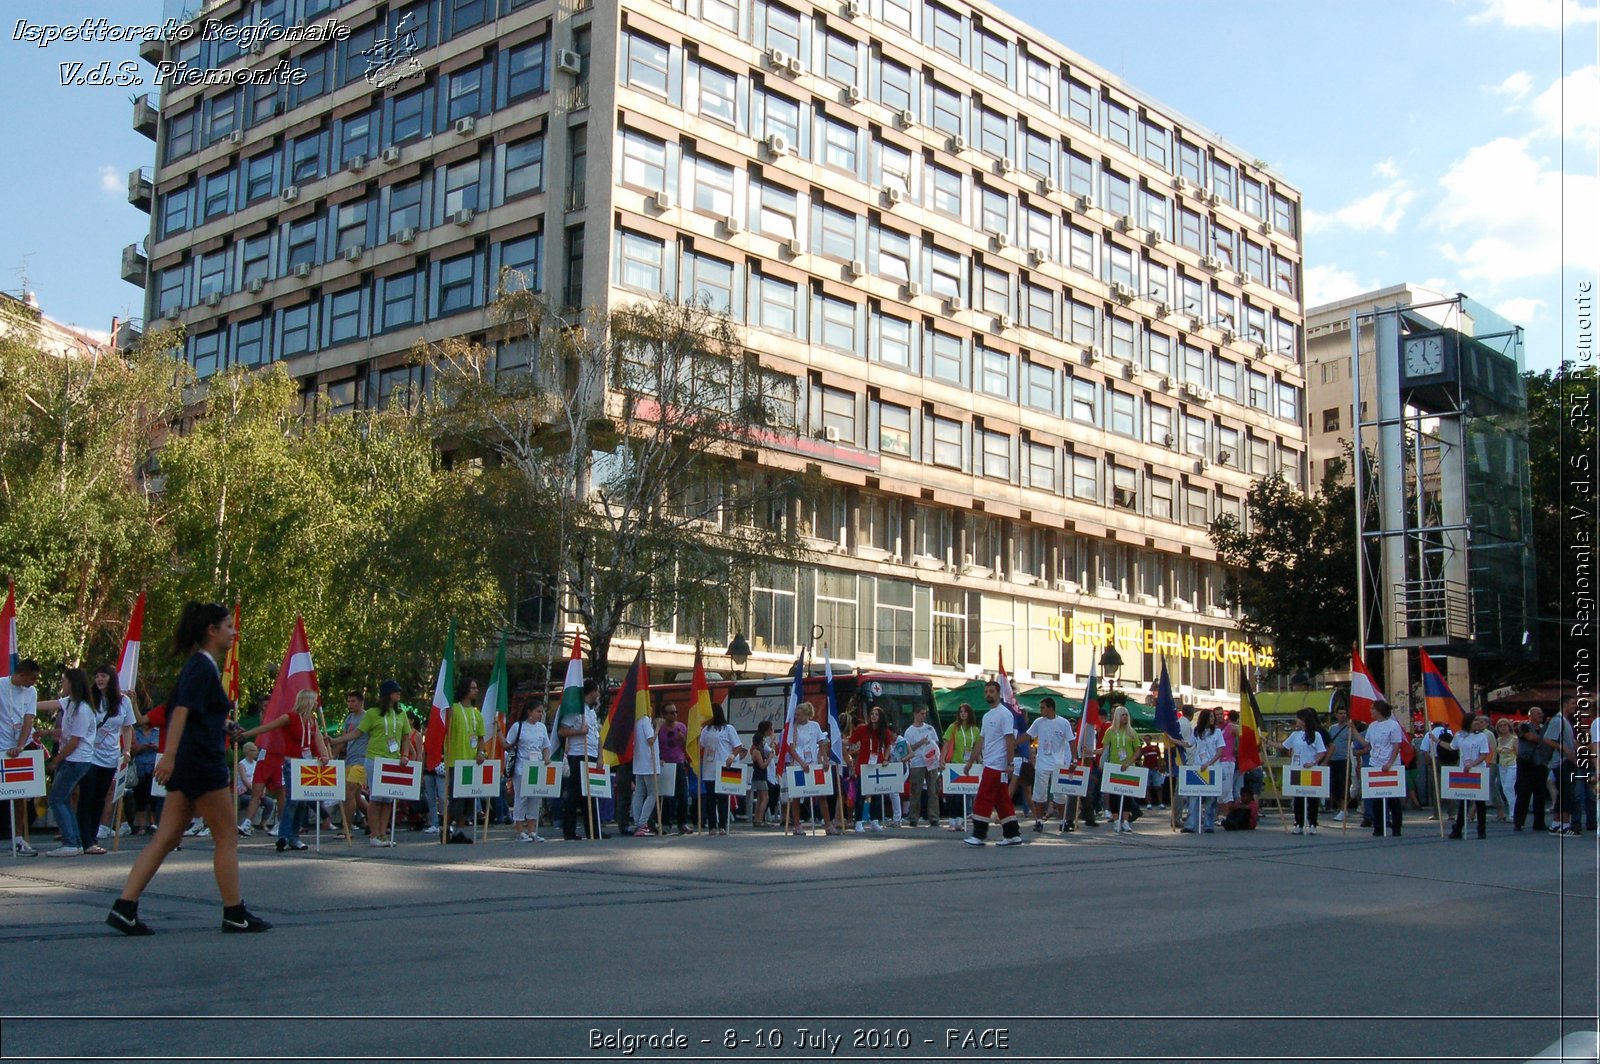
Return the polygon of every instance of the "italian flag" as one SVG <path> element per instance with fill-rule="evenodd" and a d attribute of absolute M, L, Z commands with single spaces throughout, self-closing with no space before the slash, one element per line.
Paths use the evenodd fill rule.
<path fill-rule="evenodd" d="M 569 718 L 576 717 L 581 721 L 584 709 L 582 697 L 584 681 L 581 635 L 574 633 L 572 646 L 559 709 L 557 713 L 557 729 Z"/>
<path fill-rule="evenodd" d="M 455 657 L 456 623 L 453 619 L 450 624 L 446 645 L 437 676 L 425 741 L 425 760 L 430 770 L 442 759 L 446 735 L 447 715 L 455 686 Z"/>

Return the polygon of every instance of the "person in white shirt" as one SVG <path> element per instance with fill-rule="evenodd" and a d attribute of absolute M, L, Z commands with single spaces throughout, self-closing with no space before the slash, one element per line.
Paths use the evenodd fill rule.
<path fill-rule="evenodd" d="M 30 658 L 20 660 L 9 677 L 0 681 L 0 751 L 8 758 L 16 757 L 32 743 L 37 706 L 36 684 L 40 670 L 37 662 Z M 16 799 L 11 802 L 12 844 L 14 853 L 20 856 L 36 856 L 38 852 L 29 841 L 31 799 Z"/>
<path fill-rule="evenodd" d="M 585 837 L 607 839 L 609 834 L 601 830 L 596 812 L 591 823 L 591 804 L 586 783 L 588 762 L 600 760 L 599 723 L 595 709 L 599 701 L 598 682 L 591 678 L 585 680 L 582 692 L 582 711 L 559 719 L 556 733 L 563 742 L 563 750 L 567 765 L 567 773 L 563 781 L 562 805 L 563 837 L 568 841 L 578 840 L 577 819 L 581 815 L 585 823 Z"/>
<path fill-rule="evenodd" d="M 937 826 L 939 815 L 940 744 L 938 730 L 927 722 L 928 708 L 919 704 L 913 711 L 913 722 L 906 730 L 902 738 L 907 745 L 909 760 L 909 827 L 918 827 L 922 799 L 925 792 L 927 796 L 928 819 L 931 826 Z"/>
<path fill-rule="evenodd" d="M 1462 771 L 1477 771 L 1490 762 L 1494 749 L 1490 734 L 1487 730 L 1487 717 L 1467 714 L 1462 729 L 1450 740 L 1440 744 L 1454 749 L 1458 755 L 1458 769 Z M 1464 799 L 1459 801 L 1455 825 L 1448 837 L 1462 840 L 1466 819 L 1470 815 L 1468 806 L 1474 806 L 1477 823 L 1477 838 L 1486 838 L 1487 801 L 1472 801 Z"/>
<path fill-rule="evenodd" d="M 631 808 L 635 836 L 646 837 L 654 834 L 648 824 L 655 815 L 659 785 L 658 776 L 660 765 L 656 745 L 657 740 L 654 721 L 646 714 L 636 721 L 634 727 L 632 768 L 634 787 Z"/>
<path fill-rule="evenodd" d="M 524 794 L 527 783 L 526 766 L 535 763 L 549 763 L 552 755 L 551 741 L 544 720 L 545 706 L 543 702 L 534 702 L 522 710 L 522 716 L 515 720 L 506 733 L 507 750 L 513 751 L 517 768 L 514 777 L 514 801 L 513 818 L 517 841 L 531 843 L 545 841 L 538 833 L 543 797 Z"/>
<path fill-rule="evenodd" d="M 1407 739 L 1399 724 L 1392 719 L 1393 709 L 1386 701 L 1374 701 L 1375 720 L 1368 725 L 1365 735 L 1356 739 L 1354 752 L 1357 756 L 1368 754 L 1368 768 L 1386 770 L 1401 768 L 1401 747 L 1407 743 Z M 1401 834 L 1403 800 L 1395 798 L 1376 799 L 1373 834 L 1377 836 L 1392 835 L 1398 838 Z"/>
<path fill-rule="evenodd" d="M 815 709 L 811 702 L 801 702 L 796 707 L 794 728 L 789 740 L 785 770 L 791 767 L 809 769 L 823 767 L 827 764 L 829 744 L 819 724 L 814 720 Z M 800 834 L 799 827 L 801 822 L 800 799 L 791 799 L 785 817 L 786 828 L 792 815 L 795 835 Z M 831 836 L 841 833 L 833 824 L 829 797 L 825 796 L 821 798 L 823 810 L 823 822 L 827 827 L 825 833 Z"/>
<path fill-rule="evenodd" d="M 1222 753 L 1224 737 L 1217 725 L 1214 711 L 1208 708 L 1199 711 L 1195 719 L 1191 746 L 1187 753 L 1186 764 L 1198 769 L 1213 768 Z M 1217 798 L 1196 796 L 1189 799 L 1184 825 L 1181 830 L 1185 833 L 1214 833 Z"/>
<path fill-rule="evenodd" d="M 60 712 L 60 739 L 57 751 L 49 763 L 54 776 L 47 801 L 52 818 L 62 837 L 62 846 L 45 852 L 46 856 L 65 857 L 82 855 L 86 846 L 95 846 L 93 833 L 85 840 L 79 818 L 70 804 L 73 792 L 92 772 L 96 723 L 91 701 L 91 686 L 88 676 L 82 669 L 70 668 L 63 675 L 60 698 L 39 703 L 38 709 Z M 92 824 L 98 825 L 98 809 Z M 80 804 L 85 796 L 80 793 Z"/>
<path fill-rule="evenodd" d="M 1304 707 L 1296 715 L 1302 726 L 1301 730 L 1291 733 L 1281 746 L 1290 756 L 1289 768 L 1301 768 L 1325 764 L 1329 753 L 1320 731 L 1315 711 Z M 1306 832 L 1313 835 L 1317 834 L 1320 800 L 1295 796 L 1292 800 L 1295 825 L 1292 834 L 1299 835 Z"/>
<path fill-rule="evenodd" d="M 96 730 L 93 749 L 94 770 L 81 791 L 78 812 L 86 854 L 105 853 L 95 840 L 110 837 L 112 830 L 106 823 L 111 820 L 118 776 L 130 760 L 134 715 L 131 700 L 121 692 L 116 668 L 103 664 L 93 673 L 91 701 L 96 707 Z"/>
<path fill-rule="evenodd" d="M 1034 832 L 1042 832 L 1051 804 L 1050 793 L 1051 785 L 1060 767 L 1070 762 L 1075 733 L 1071 724 L 1066 718 L 1058 715 L 1054 697 L 1046 696 L 1040 700 L 1041 715 L 1032 722 L 1026 734 L 1035 745 L 1034 776 L 1031 797 L 1032 810 L 1035 817 Z"/>
<path fill-rule="evenodd" d="M 1010 795 L 1009 778 L 1016 752 L 1016 724 L 1011 709 L 1001 703 L 999 683 L 991 680 L 985 684 L 985 698 L 989 708 L 982 718 L 979 740 L 968 754 L 963 770 L 969 772 L 975 759 L 981 756 L 983 766 L 972 816 L 972 833 L 963 840 L 967 845 L 984 846 L 990 822 L 998 815 L 1001 821 L 1002 837 L 997 844 L 1002 846 L 1019 845 L 1022 841 L 1018 819 Z"/>
<path fill-rule="evenodd" d="M 745 754 L 748 749 L 740 743 L 737 731 L 727 723 L 722 704 L 713 704 L 711 720 L 703 727 L 699 737 L 701 753 L 701 788 L 709 802 L 710 814 L 708 835 L 727 835 L 731 795 L 715 793 L 715 781 L 722 767 L 733 765 L 735 759 Z"/>

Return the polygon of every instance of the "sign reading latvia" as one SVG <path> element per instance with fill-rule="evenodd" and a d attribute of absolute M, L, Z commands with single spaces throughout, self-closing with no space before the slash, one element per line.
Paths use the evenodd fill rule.
<path fill-rule="evenodd" d="M 1124 769 L 1108 763 L 1104 768 L 1101 789 L 1103 795 L 1143 798 L 1147 787 L 1148 773 L 1143 767 L 1135 766 Z"/>
<path fill-rule="evenodd" d="M 290 800 L 299 801 L 342 801 L 345 795 L 344 764 L 336 761 L 323 765 L 312 759 L 291 759 Z"/>
<path fill-rule="evenodd" d="M 370 798 L 384 800 L 416 800 L 420 798 L 422 778 L 422 762 L 415 760 L 403 762 L 395 760 L 378 758 L 373 761 L 375 778 L 370 781 Z"/>
<path fill-rule="evenodd" d="M 1381 769 L 1367 767 L 1362 769 L 1362 797 L 1367 798 L 1404 798 L 1406 794 L 1405 772 L 1397 768 Z"/>
<path fill-rule="evenodd" d="M 0 799 L 17 799 L 44 796 L 46 792 L 43 750 L 24 750 L 15 757 L 7 757 L 0 761 Z"/>
<path fill-rule="evenodd" d="M 981 780 L 981 766 L 975 765 L 971 770 L 967 770 L 961 765 L 946 765 L 943 770 L 942 788 L 944 794 L 957 795 L 977 795 Z"/>
<path fill-rule="evenodd" d="M 1215 768 L 1201 768 L 1182 766 L 1178 770 L 1178 792 L 1181 797 L 1223 797 L 1224 785 L 1221 771 Z"/>
<path fill-rule="evenodd" d="M 1090 774 L 1091 770 L 1088 765 L 1066 765 L 1058 767 L 1051 782 L 1050 791 L 1052 798 L 1087 797 L 1091 778 Z"/>
<path fill-rule="evenodd" d="M 521 795 L 527 797 L 555 798 L 560 796 L 561 766 L 557 763 L 530 762 L 522 766 L 522 786 Z"/>
<path fill-rule="evenodd" d="M 901 762 L 860 765 L 860 776 L 861 794 L 866 795 L 878 795 L 899 794 L 903 788 L 907 777 L 907 766 Z"/>
<path fill-rule="evenodd" d="M 587 796 L 593 798 L 613 798 L 612 787 L 612 780 L 609 770 L 603 765 L 590 762 L 586 762 L 587 768 Z"/>
<path fill-rule="evenodd" d="M 499 795 L 501 779 L 499 761 L 487 760 L 480 764 L 475 761 L 465 760 L 454 762 L 451 769 L 452 779 L 451 796 L 455 798 L 492 798 Z"/>
<path fill-rule="evenodd" d="M 1445 767 L 1440 770 L 1440 788 L 1439 792 L 1441 799 L 1454 800 L 1487 801 L 1490 795 L 1489 786 L 1489 774 L 1487 765 L 1481 765 L 1473 769 L 1465 769 Z"/>
<path fill-rule="evenodd" d="M 830 771 L 825 767 L 804 768 L 797 766 L 791 766 L 785 770 L 784 777 L 785 788 L 790 798 L 825 797 L 833 794 L 833 783 Z"/>
<path fill-rule="evenodd" d="M 718 777 L 715 782 L 715 793 L 729 795 L 744 795 L 749 789 L 749 778 L 750 766 L 746 764 L 737 764 L 730 766 L 724 766 L 720 769 Z"/>
<path fill-rule="evenodd" d="M 1330 793 L 1330 774 L 1327 766 L 1311 766 L 1293 767 L 1285 766 L 1283 778 L 1283 793 L 1285 797 L 1316 798 L 1328 798 Z"/>

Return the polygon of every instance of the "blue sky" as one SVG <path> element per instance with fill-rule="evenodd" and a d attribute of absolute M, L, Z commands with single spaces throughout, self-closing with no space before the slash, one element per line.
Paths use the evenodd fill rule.
<path fill-rule="evenodd" d="M 1600 68 L 1597 64 L 1597 0 L 997 0 L 1000 5 L 1141 91 L 1265 161 L 1303 192 L 1306 208 L 1306 276 L 1308 305 L 1403 281 L 1465 292 L 1527 327 L 1528 367 L 1551 368 L 1574 344 L 1572 297 L 1579 278 L 1594 279 L 1600 252 Z M 103 16 L 123 24 L 160 21 L 160 3 L 28 2 L 7 3 L 0 46 L 0 104 L 10 127 L 3 190 L 12 210 L 0 233 L 0 289 L 20 293 L 24 276 L 50 317 L 103 331 L 113 318 L 142 315 L 142 293 L 119 278 L 119 249 L 145 237 L 148 218 L 125 202 L 126 173 L 153 160 L 153 144 L 130 129 L 132 87 L 61 87 L 60 63 L 138 60 L 133 45 L 55 43 L 43 49 L 14 39 L 16 19 L 58 23 Z"/>

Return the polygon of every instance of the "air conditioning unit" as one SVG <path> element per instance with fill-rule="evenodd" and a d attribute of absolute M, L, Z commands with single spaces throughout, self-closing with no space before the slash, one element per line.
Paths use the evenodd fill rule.
<path fill-rule="evenodd" d="M 861 17 L 864 13 L 864 6 L 861 0 L 846 0 L 842 6 L 841 12 L 845 17 L 853 19 Z"/>
<path fill-rule="evenodd" d="M 402 150 L 398 147 L 390 147 L 382 150 L 380 154 L 380 158 L 383 163 L 387 165 L 392 165 L 397 164 L 401 161 L 402 155 Z"/>
<path fill-rule="evenodd" d="M 1051 178 L 1046 177 L 1039 180 L 1038 185 L 1038 189 L 1041 194 L 1048 195 L 1053 194 L 1058 191 L 1058 187 Z"/>
<path fill-rule="evenodd" d="M 1193 382 L 1189 381 L 1185 381 L 1182 385 L 1182 391 L 1185 396 L 1196 399 L 1200 398 L 1202 388 Z"/>
<path fill-rule="evenodd" d="M 1142 368 L 1136 363 L 1128 363 L 1125 368 L 1125 375 L 1129 381 L 1137 381 L 1141 379 L 1143 372 Z"/>
<path fill-rule="evenodd" d="M 305 279 L 309 277 L 311 272 L 311 264 L 302 262 L 295 265 L 292 270 L 293 276 L 299 279 Z"/>
<path fill-rule="evenodd" d="M 1162 445 L 1169 448 L 1173 446 L 1174 442 L 1174 436 L 1170 433 L 1164 433 L 1162 437 Z"/>
<path fill-rule="evenodd" d="M 1039 267 L 1043 265 L 1046 259 L 1046 254 L 1043 250 L 1036 248 L 1031 248 L 1028 253 L 1029 264 L 1034 267 Z"/>
<path fill-rule="evenodd" d="M 849 262 L 845 268 L 846 275 L 851 278 L 858 278 L 862 276 L 866 273 L 866 266 L 863 260 L 856 259 Z"/>
<path fill-rule="evenodd" d="M 782 50 L 777 48 L 768 49 L 765 55 L 768 66 L 775 70 L 787 70 L 792 57 Z"/>
<path fill-rule="evenodd" d="M 852 104 L 857 104 L 863 101 L 863 92 L 856 86 L 853 85 L 848 87 L 843 91 L 842 98 L 845 102 Z"/>
<path fill-rule="evenodd" d="M 791 58 L 787 64 L 787 71 L 791 77 L 801 77 L 805 72 L 805 68 L 803 62 L 797 58 Z"/>
<path fill-rule="evenodd" d="M 1221 195 L 1214 191 L 1206 194 L 1205 199 L 1208 205 L 1215 207 L 1221 205 L 1222 201 Z"/>
<path fill-rule="evenodd" d="M 1136 226 L 1135 219 L 1131 216 L 1125 215 L 1118 218 L 1116 222 L 1116 227 L 1120 232 L 1129 233 L 1133 232 Z"/>
<path fill-rule="evenodd" d="M 250 280 L 246 286 L 248 292 L 252 294 L 257 294 L 264 290 L 265 284 L 265 279 L 257 277 Z"/>
<path fill-rule="evenodd" d="M 1013 159 L 1009 157 L 1001 157 L 996 164 L 996 173 L 1002 176 L 1014 170 L 1015 168 Z"/>
<path fill-rule="evenodd" d="M 723 230 L 726 235 L 735 235 L 743 231 L 743 225 L 740 219 L 734 216 L 727 216 L 721 222 Z"/>
<path fill-rule="evenodd" d="M 947 141 L 948 150 L 955 153 L 959 153 L 963 152 L 967 149 L 968 145 L 964 136 L 957 134 L 949 137 Z"/>
<path fill-rule="evenodd" d="M 1076 208 L 1080 213 L 1087 212 L 1096 208 L 1096 202 L 1093 196 L 1085 194 L 1077 196 L 1075 200 Z"/>
<path fill-rule="evenodd" d="M 1238 338 L 1238 334 L 1231 328 L 1222 330 L 1222 343 L 1225 345 L 1233 344 Z"/>
<path fill-rule="evenodd" d="M 923 288 L 921 284 L 917 282 L 908 282 L 904 285 L 906 298 L 915 298 L 920 297 L 923 293 Z"/>
<path fill-rule="evenodd" d="M 665 191 L 657 191 L 650 197 L 649 204 L 656 211 L 665 211 L 670 209 L 673 205 L 671 194 Z"/>
<path fill-rule="evenodd" d="M 1179 383 L 1175 377 L 1167 376 L 1162 383 L 1163 389 L 1169 393 L 1178 391 Z"/>
<path fill-rule="evenodd" d="M 280 194 L 280 197 L 283 202 L 295 202 L 299 197 L 300 191 L 297 185 L 289 185 L 284 188 Z"/>
<path fill-rule="evenodd" d="M 259 56 L 265 54 L 267 47 L 267 42 L 264 38 L 253 41 L 248 50 L 248 54 L 255 56 Z"/>
<path fill-rule="evenodd" d="M 836 444 L 840 442 L 842 437 L 839 429 L 835 426 L 829 426 L 823 427 L 821 438 L 829 443 Z"/>
<path fill-rule="evenodd" d="M 909 129 L 913 127 L 915 123 L 915 113 L 910 109 L 902 109 L 896 117 L 900 126 L 905 129 Z"/>
<path fill-rule="evenodd" d="M 1157 307 L 1156 316 L 1159 318 L 1165 318 L 1173 314 L 1175 308 L 1169 303 L 1162 303 Z"/>
<path fill-rule="evenodd" d="M 1001 314 L 996 317 L 995 321 L 996 329 L 1000 331 L 1005 331 L 1010 329 L 1014 326 L 1014 322 L 1011 316 L 1007 314 Z"/>
<path fill-rule="evenodd" d="M 455 133 L 459 136 L 467 136 L 473 134 L 476 128 L 475 116 L 466 116 L 457 120 L 454 125 Z"/>
<path fill-rule="evenodd" d="M 1148 229 L 1144 235 L 1144 242 L 1151 247 L 1158 247 L 1162 244 L 1163 240 L 1161 233 L 1157 230 L 1153 229 Z"/>
<path fill-rule="evenodd" d="M 1187 178 L 1180 176 L 1175 176 L 1173 182 L 1174 191 L 1183 192 L 1190 188 L 1190 184 Z"/>
<path fill-rule="evenodd" d="M 1198 397 L 1200 401 L 1208 403 L 1216 399 L 1216 394 L 1208 388 L 1202 387 L 1198 389 Z"/>
<path fill-rule="evenodd" d="M 361 257 L 365 248 L 361 245 L 355 245 L 344 250 L 343 257 L 345 261 L 353 263 L 358 261 Z"/>
<path fill-rule="evenodd" d="M 994 250 L 1003 250 L 1011 247 L 1011 240 L 1008 234 L 1002 233 L 991 233 L 991 245 Z"/>
<path fill-rule="evenodd" d="M 1053 583 L 1053 589 L 1058 592 L 1077 593 L 1080 589 L 1078 584 L 1074 581 L 1067 579 L 1056 579 Z"/>
<path fill-rule="evenodd" d="M 1136 298 L 1136 293 L 1131 287 L 1124 283 L 1120 282 L 1114 282 L 1112 286 L 1113 294 L 1116 299 L 1125 304 L 1130 303 Z"/>
<path fill-rule="evenodd" d="M 227 138 L 229 143 L 236 146 L 242 144 L 244 137 L 243 131 L 236 129 L 229 133 Z"/>
<path fill-rule="evenodd" d="M 905 195 L 904 191 L 900 188 L 891 186 L 884 189 L 884 195 L 886 202 L 890 205 L 897 205 L 903 202 Z"/>
<path fill-rule="evenodd" d="M 462 208 L 452 213 L 449 220 L 454 224 L 460 226 L 465 226 L 471 223 L 476 214 L 473 208 Z"/>
<path fill-rule="evenodd" d="M 966 308 L 963 299 L 959 296 L 951 296 L 946 298 L 945 303 L 948 313 L 954 313 L 961 312 Z"/>
<path fill-rule="evenodd" d="M 804 249 L 799 238 L 791 238 L 784 243 L 783 248 L 785 254 L 792 258 L 796 257 L 802 254 Z"/>
<path fill-rule="evenodd" d="M 1234 457 L 1232 452 L 1229 449 L 1223 448 L 1217 452 L 1217 460 L 1220 465 L 1228 465 L 1232 462 Z"/>
<path fill-rule="evenodd" d="M 569 49 L 559 49 L 556 53 L 556 67 L 559 72 L 572 75 L 580 75 L 582 68 L 582 57 L 580 53 Z"/>
<path fill-rule="evenodd" d="M 346 168 L 350 171 L 355 172 L 360 172 L 364 170 L 368 164 L 368 157 L 364 154 L 356 154 L 349 159 L 346 164 Z"/>
<path fill-rule="evenodd" d="M 414 242 L 417 236 L 417 229 L 414 227 L 403 227 L 396 232 L 395 237 L 395 241 L 402 245 L 408 245 Z"/>
<path fill-rule="evenodd" d="M 1203 260 L 1203 266 L 1208 270 L 1215 272 L 1219 272 L 1223 269 L 1223 265 L 1220 259 L 1215 256 L 1205 256 Z"/>
<path fill-rule="evenodd" d="M 776 157 L 787 154 L 790 150 L 790 143 L 788 137 L 781 133 L 773 133 L 766 138 L 764 144 L 768 153 Z"/>
<path fill-rule="evenodd" d="M 223 297 L 220 291 L 213 290 L 207 293 L 203 301 L 206 306 L 211 307 L 217 307 L 221 302 Z"/>
<path fill-rule="evenodd" d="M 1103 352 L 1101 346 L 1095 345 L 1086 349 L 1085 353 L 1087 361 L 1091 364 L 1096 364 L 1103 360 Z"/>
<path fill-rule="evenodd" d="M 1263 235 L 1270 236 L 1275 235 L 1276 231 L 1274 224 L 1270 220 L 1261 222 L 1260 227 L 1260 231 Z"/>

